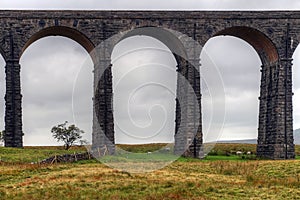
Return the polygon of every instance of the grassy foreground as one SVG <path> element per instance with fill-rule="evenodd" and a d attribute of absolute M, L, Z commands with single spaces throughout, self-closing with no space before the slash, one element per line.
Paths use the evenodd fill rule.
<path fill-rule="evenodd" d="M 66 153 L 54 148 L 29 148 L 20 150 L 0 148 L 0 156 L 7 159 L 6 162 L 0 162 L 0 199 L 297 199 L 300 195 L 300 160 L 284 161 L 244 160 L 236 156 L 210 156 L 204 160 L 200 160 L 181 158 L 164 168 L 150 173 L 131 174 L 126 172 L 110 168 L 94 160 L 68 164 L 41 165 L 29 163 L 33 160 L 40 159 L 51 154 Z M 81 151 L 85 149 L 73 149 L 68 152 Z M 11 155 L 7 158 L 3 155 Z M 22 156 L 26 157 L 20 160 Z M 218 147 L 224 149 L 226 147 Z"/>

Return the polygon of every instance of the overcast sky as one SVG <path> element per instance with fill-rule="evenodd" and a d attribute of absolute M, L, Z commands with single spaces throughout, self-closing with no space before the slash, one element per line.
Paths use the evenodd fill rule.
<path fill-rule="evenodd" d="M 79 44 L 67 38 L 61 37 L 48 37 L 39 40 L 31 45 L 21 57 L 22 75 L 24 141 L 26 145 L 51 145 L 57 143 L 52 139 L 50 130 L 53 126 L 66 121 L 74 122 L 86 132 L 85 138 L 90 140 L 92 123 L 92 94 L 93 66 L 88 54 Z M 172 141 L 174 132 L 174 114 L 176 83 L 176 62 L 166 46 L 155 39 L 143 36 L 125 39 L 115 47 L 113 55 L 114 95 L 116 143 L 140 143 Z M 212 61 L 219 70 L 223 78 L 226 104 L 226 115 L 223 132 L 220 133 L 220 139 L 245 139 L 257 137 L 258 105 L 260 74 L 260 61 L 257 54 L 251 46 L 238 38 L 230 37 L 216 37 L 209 40 L 203 49 L 210 58 L 201 54 L 201 76 L 209 76 L 208 71 Z M 216 10 L 245 10 L 269 10 L 296 9 L 300 8 L 300 1 L 282 0 L 263 1 L 259 0 L 200 0 L 144 1 L 112 0 L 108 1 L 94 0 L 43 0 L 1 0 L 0 5 L 1 9 L 144 9 L 169 9 L 184 10 L 188 9 L 197 10 L 205 9 Z M 203 119 L 205 140 L 210 135 L 215 135 L 217 124 L 211 120 L 211 100 L 208 89 L 204 82 L 202 86 L 203 98 Z M 300 128 L 300 104 L 295 103 L 300 101 L 300 80 L 295 75 L 300 73 L 300 48 L 298 48 L 294 57 L 294 128 Z M 5 63 L 0 57 L 0 66 L 4 66 L 0 70 L 0 109 L 1 131 L 4 126 L 4 69 Z M 164 49 L 164 51 L 145 49 L 128 53 L 131 49 L 148 48 Z M 125 52 L 126 56 L 118 57 Z"/>
<path fill-rule="evenodd" d="M 223 9 L 229 10 L 238 9 L 251 10 L 255 9 L 264 10 L 269 9 L 275 10 L 290 9 L 294 10 L 300 8 L 300 2 L 296 0 L 266 0 L 264 1 L 258 0 L 191 0 L 179 1 L 181 0 L 172 0 L 168 1 L 154 0 L 149 1 L 145 0 L 63 0 L 65 1 L 57 0 L 46 0 L 42 1 L 38 0 L 1 0 L 1 8 L 6 9 L 127 9 L 140 9 L 144 10 L 149 9 L 168 9 L 187 10 L 212 9 L 210 10 Z"/>

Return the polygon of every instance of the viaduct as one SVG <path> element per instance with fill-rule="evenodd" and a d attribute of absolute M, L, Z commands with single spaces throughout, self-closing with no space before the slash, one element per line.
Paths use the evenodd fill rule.
<path fill-rule="evenodd" d="M 175 134 L 175 153 L 200 158 L 202 149 L 202 135 L 200 76 L 200 59 L 201 47 L 212 37 L 226 35 L 237 37 L 247 42 L 255 49 L 261 60 L 261 72 L 258 138 L 257 152 L 258 156 L 274 159 L 293 159 L 295 155 L 293 135 L 292 74 L 292 56 L 299 42 L 300 36 L 300 12 L 296 11 L 205 11 L 10 11 L 2 10 L 0 14 L 0 52 L 6 63 L 5 69 L 6 79 L 5 112 L 5 147 L 23 147 L 22 114 L 22 94 L 20 80 L 20 58 L 25 50 L 34 42 L 44 37 L 57 35 L 67 37 L 76 41 L 90 53 L 94 62 L 94 92 L 93 147 L 99 147 L 108 146 L 110 152 L 114 153 L 114 123 L 112 103 L 112 93 L 111 52 L 114 46 L 124 38 L 136 35 L 144 35 L 153 37 L 165 44 L 174 54 L 177 64 L 178 83 L 177 88 Z M 184 78 L 188 84 L 184 84 Z"/>

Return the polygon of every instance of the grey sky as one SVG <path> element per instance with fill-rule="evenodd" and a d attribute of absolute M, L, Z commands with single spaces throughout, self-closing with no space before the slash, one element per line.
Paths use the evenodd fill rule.
<path fill-rule="evenodd" d="M 76 124 L 87 132 L 86 138 L 90 139 L 92 115 L 92 87 L 92 64 L 88 55 L 82 47 L 70 39 L 59 37 L 48 37 L 40 40 L 31 45 L 25 52 L 21 59 L 22 71 L 23 115 L 25 138 L 24 136 L 25 145 L 46 145 L 55 144 L 50 132 L 51 127 L 66 120 L 73 122 L 74 116 Z M 124 104 L 124 99 L 138 86 L 152 81 L 167 85 L 170 91 L 165 90 L 157 86 L 145 87 L 143 92 L 137 93 L 133 96 L 130 108 L 132 116 L 138 126 L 143 127 L 152 124 L 144 131 L 149 135 L 161 126 L 166 114 L 167 120 L 161 136 L 151 138 L 156 141 L 171 141 L 174 128 L 174 103 L 171 91 L 175 90 L 176 75 L 173 70 L 176 64 L 172 56 L 153 51 L 139 51 L 120 59 L 114 63 L 114 73 L 115 97 L 114 101 L 115 117 L 119 125 L 116 129 L 116 142 L 150 142 L 145 140 L 129 138 L 124 132 L 129 132 L 137 137 L 141 137 L 139 128 L 133 128 L 127 112 L 127 99 Z M 260 63 L 258 56 L 251 46 L 239 39 L 231 37 L 218 37 L 210 40 L 205 46 L 205 50 L 218 68 L 223 77 L 226 97 L 226 118 L 221 139 L 234 139 L 255 138 L 257 134 L 259 83 L 260 77 L 259 67 Z M 160 1 L 156 0 L 148 1 L 109 0 L 104 1 L 98 0 L 53 0 L 49 1 L 31 0 L 1 0 L 0 5 L 1 9 L 132 9 L 153 9 L 192 10 L 207 9 L 214 10 L 218 9 L 225 10 L 254 9 L 265 10 L 300 9 L 300 1 L 284 0 L 272 0 L 267 1 L 255 0 L 191 0 L 181 1 L 177 0 L 167 1 Z M 120 55 L 122 51 L 139 47 L 153 46 L 167 49 L 164 45 L 154 39 L 145 38 L 134 38 L 140 42 L 125 41 L 116 47 L 114 53 Z M 295 76 L 300 73 L 300 68 L 294 67 L 294 103 L 294 128 L 300 128 L 300 105 L 295 102 L 300 102 L 300 79 Z M 208 127 L 210 116 L 210 98 L 206 89 L 203 85 L 203 110 L 204 134 L 214 134 L 214 121 Z M 3 130 L 4 100 L 4 67 L 0 71 L 0 113 L 1 127 Z M 294 66 L 300 66 L 300 47 L 294 55 Z M 202 69 L 204 74 L 209 65 L 208 58 L 202 57 Z M 74 97 L 74 106 L 72 111 L 72 95 L 74 82 L 76 82 Z M 0 66 L 5 66 L 4 62 L 1 57 Z M 161 105 L 166 109 L 167 113 L 157 104 Z M 170 67 L 167 69 L 161 66 L 162 65 Z M 119 79 L 121 84 L 116 85 Z M 153 64 L 158 59 L 159 63 Z M 119 130 L 120 126 L 123 131 Z"/>
<path fill-rule="evenodd" d="M 186 1 L 176 0 L 167 1 L 155 0 L 150 1 L 144 0 L 63 0 L 65 1 L 57 0 L 46 0 L 42 1 L 38 0 L 2 0 L 0 4 L 2 9 L 127 9 L 171 9 L 175 9 L 179 10 L 186 9 L 190 10 L 199 9 L 227 9 L 225 10 L 240 9 L 246 10 L 253 9 L 275 10 L 290 9 L 294 10 L 300 8 L 300 2 L 296 0 L 267 0 L 263 1 L 259 0 L 193 0 L 184 0 Z"/>

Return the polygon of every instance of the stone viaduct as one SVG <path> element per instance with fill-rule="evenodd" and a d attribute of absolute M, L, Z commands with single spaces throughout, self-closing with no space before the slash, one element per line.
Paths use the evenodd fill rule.
<path fill-rule="evenodd" d="M 176 113 L 175 153 L 180 153 L 190 156 L 201 157 L 202 138 L 201 99 L 199 67 L 201 47 L 211 38 L 215 36 L 226 35 L 237 37 L 247 42 L 255 49 L 261 60 L 261 77 L 257 155 L 273 159 L 291 159 L 295 157 L 293 136 L 292 73 L 292 56 L 299 42 L 300 34 L 300 12 L 295 11 L 250 11 L 246 12 L 204 11 L 0 11 L 0 52 L 5 60 L 6 85 L 5 106 L 5 147 L 23 147 L 22 116 L 22 96 L 20 80 L 20 58 L 27 47 L 40 38 L 57 35 L 67 37 L 74 40 L 84 47 L 91 55 L 95 65 L 94 76 L 94 99 L 93 146 L 97 147 L 108 146 L 110 152 L 114 152 L 114 126 L 112 102 L 112 79 L 110 55 L 114 45 L 124 38 L 136 35 L 146 35 L 156 38 L 168 46 L 177 60 L 178 82 L 177 86 Z M 179 77 L 183 77 L 187 80 L 195 95 L 189 95 L 188 88 Z M 98 49 L 96 47 L 116 34 L 115 38 Z M 199 47 L 195 47 L 192 41 L 196 41 Z"/>

